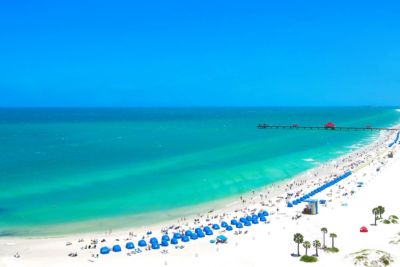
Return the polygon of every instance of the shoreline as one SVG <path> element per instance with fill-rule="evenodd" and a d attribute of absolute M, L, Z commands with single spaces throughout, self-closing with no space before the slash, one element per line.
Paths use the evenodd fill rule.
<path fill-rule="evenodd" d="M 285 187 L 281 185 L 276 185 L 274 192 L 264 199 L 262 195 L 258 195 L 262 190 L 244 195 L 245 203 L 238 201 L 226 207 L 204 214 L 171 221 L 173 225 L 181 230 L 239 217 L 261 209 L 269 211 L 268 223 L 256 225 L 234 234 L 222 231 L 218 232 L 225 234 L 233 241 L 224 247 L 211 248 L 209 243 L 204 240 L 195 241 L 185 244 L 185 253 L 170 246 L 166 255 L 156 250 L 144 251 L 138 255 L 131 254 L 123 248 L 123 253 L 96 256 L 99 252 L 98 248 L 89 250 L 86 246 L 95 240 L 107 240 L 98 246 L 111 246 L 117 243 L 122 245 L 128 240 L 137 241 L 142 238 L 148 239 L 150 235 L 144 234 L 151 229 L 155 229 L 151 236 L 160 237 L 163 231 L 171 230 L 165 222 L 154 225 L 134 228 L 118 229 L 109 233 L 91 232 L 60 236 L 36 237 L 0 237 L 0 262 L 7 266 L 19 266 L 24 262 L 24 266 L 51 266 L 56 260 L 59 266 L 70 266 L 70 264 L 108 266 L 115 263 L 125 264 L 136 260 L 139 265 L 161 266 L 173 262 L 172 266 L 184 266 L 188 264 L 203 266 L 212 262 L 223 262 L 222 256 L 224 251 L 236 260 L 230 263 L 234 266 L 242 266 L 248 261 L 244 258 L 253 257 L 258 261 L 263 257 L 264 253 L 258 249 L 256 243 L 274 250 L 277 246 L 284 249 L 282 256 L 292 250 L 292 234 L 301 230 L 312 236 L 315 231 L 319 236 L 319 228 L 312 230 L 315 226 L 310 228 L 309 224 L 334 228 L 339 232 L 339 236 L 346 239 L 343 232 L 347 231 L 341 223 L 337 214 L 346 211 L 351 215 L 365 209 L 366 198 L 378 195 L 370 193 L 360 200 L 364 191 L 375 191 L 381 186 L 388 186 L 387 182 L 375 178 L 380 177 L 389 171 L 400 171 L 400 166 L 395 165 L 399 160 L 399 145 L 394 146 L 393 152 L 395 156 L 393 160 L 383 154 L 388 151 L 387 144 L 391 139 L 393 135 L 383 134 L 374 142 L 340 158 L 342 165 L 338 164 L 338 158 L 326 166 L 328 172 L 333 167 L 337 174 L 351 167 L 355 171 L 350 177 L 328 191 L 321 193 L 316 198 L 327 198 L 327 205 L 322 206 L 319 216 L 301 216 L 297 218 L 301 209 L 300 205 L 293 208 L 286 208 Z M 316 176 L 311 172 L 306 180 L 288 179 L 287 184 L 296 185 L 290 188 L 290 192 L 300 191 L 305 192 L 329 181 L 334 175 L 327 177 L 322 173 Z M 283 261 L 287 264 L 277 266 L 297 266 L 298 261 L 286 255 Z M 366 185 L 360 189 L 355 186 L 361 179 Z M 79 254 L 76 258 L 67 257 L 69 252 L 75 252 Z M 14 258 L 16 251 L 20 254 L 22 258 Z M 369 223 L 370 215 L 370 208 L 368 207 L 367 218 Z M 395 193 L 391 193 L 384 197 L 395 197 Z M 354 196 L 349 194 L 350 190 L 356 192 Z M 198 255 L 207 255 L 200 260 Z M 386 207 L 392 213 L 393 207 Z M 347 235 L 357 233 L 356 229 Z M 395 210 L 395 214 L 399 215 L 400 211 Z M 46 251 L 46 257 L 40 256 Z M 352 207 L 352 202 L 359 204 Z M 378 183 L 372 187 L 370 183 Z M 282 254 L 281 250 L 277 250 L 278 254 Z M 326 256 L 328 260 L 334 256 Z M 267 239 L 259 238 L 266 235 Z M 252 266 L 258 266 L 254 261 Z M 243 247 L 239 242 L 247 245 Z M 391 176 L 387 179 L 396 179 Z M 396 190 L 393 186 L 390 190 Z M 390 202 L 396 203 L 390 198 Z M 252 246 L 251 250 L 246 247 Z"/>
<path fill-rule="evenodd" d="M 211 211 L 215 213 L 224 213 L 233 210 L 241 209 L 246 206 L 245 203 L 240 203 L 241 197 L 245 200 L 251 199 L 253 204 L 261 198 L 258 197 L 253 199 L 253 197 L 262 194 L 264 198 L 274 198 L 286 192 L 285 188 L 290 184 L 296 185 L 290 190 L 300 189 L 304 184 L 313 180 L 330 178 L 336 175 L 340 175 L 339 171 L 334 174 L 338 162 L 344 162 L 361 153 L 390 140 L 391 133 L 381 132 L 378 137 L 367 137 L 347 147 L 352 150 L 320 164 L 319 165 L 304 171 L 294 176 L 266 185 L 259 187 L 245 193 L 233 195 L 219 199 L 193 205 L 162 211 L 144 213 L 133 215 L 124 215 L 111 218 L 97 219 L 79 222 L 57 224 L 45 226 L 41 226 L 29 228 L 39 230 L 45 228 L 55 228 L 54 233 L 60 228 L 72 228 L 62 233 L 48 234 L 44 233 L 20 235 L 6 235 L 0 236 L 0 240 L 3 238 L 23 238 L 33 239 L 37 238 L 42 239 L 52 238 L 71 237 L 79 235 L 94 235 L 103 234 L 108 231 L 119 233 L 130 231 L 144 231 L 147 229 L 159 229 L 166 225 L 171 225 L 184 218 L 187 221 L 203 216 Z M 141 221 L 139 224 L 125 223 L 118 223 L 121 221 L 133 221 L 143 217 L 156 216 L 168 213 L 167 217 L 156 222 Z M 94 224 L 98 225 L 109 221 L 114 222 L 117 226 L 107 230 L 86 230 L 96 228 Z M 400 128 L 400 124 L 396 124 L 390 127 Z M 369 143 L 364 141 L 368 138 L 372 140 Z M 190 211 L 195 209 L 196 212 Z M 83 230 L 75 230 L 80 228 Z"/>

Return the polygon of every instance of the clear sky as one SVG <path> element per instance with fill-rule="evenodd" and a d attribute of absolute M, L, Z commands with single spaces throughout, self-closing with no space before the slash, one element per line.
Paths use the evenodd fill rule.
<path fill-rule="evenodd" d="M 400 1 L 301 1 L 153 1 L 53 0 L 23 1 L 2 1 L 0 8 L 0 106 L 207 106 L 376 105 L 400 105 Z"/>

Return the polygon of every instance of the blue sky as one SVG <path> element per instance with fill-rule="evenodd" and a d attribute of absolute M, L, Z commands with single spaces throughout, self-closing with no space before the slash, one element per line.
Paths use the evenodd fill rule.
<path fill-rule="evenodd" d="M 153 1 L 75 1 L 15 1 L 1 2 L 0 12 L 0 106 L 256 106 L 400 105 L 400 3 L 395 1 Z"/>

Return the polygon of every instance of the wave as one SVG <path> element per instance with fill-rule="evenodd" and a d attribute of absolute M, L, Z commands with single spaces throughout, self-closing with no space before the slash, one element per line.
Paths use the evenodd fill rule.
<path fill-rule="evenodd" d="M 302 160 L 304 161 L 309 162 L 313 162 L 316 161 L 312 158 L 306 158 L 304 159 Z"/>

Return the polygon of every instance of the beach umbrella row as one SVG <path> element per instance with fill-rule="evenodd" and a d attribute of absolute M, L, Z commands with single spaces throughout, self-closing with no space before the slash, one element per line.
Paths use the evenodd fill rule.
<path fill-rule="evenodd" d="M 287 206 L 290 207 L 294 207 L 292 206 L 297 205 L 313 196 L 318 193 L 319 193 L 327 188 L 328 188 L 334 185 L 344 179 L 350 176 L 352 173 L 350 170 L 342 175 L 323 185 L 313 190 L 307 194 L 303 195 L 302 197 L 298 198 L 291 202 L 288 202 Z"/>
<path fill-rule="evenodd" d="M 232 231 L 234 225 L 237 228 L 243 228 L 243 226 L 251 226 L 251 224 L 258 224 L 259 221 L 266 222 L 266 217 L 270 214 L 266 211 L 261 211 L 256 214 L 241 217 L 238 222 L 236 219 L 231 220 L 231 226 L 226 221 L 222 221 L 220 225 L 215 223 L 210 226 L 206 226 L 202 228 L 198 227 L 194 231 L 190 230 L 186 230 L 183 234 L 176 232 L 170 237 L 167 235 L 162 235 L 160 244 L 157 238 L 153 237 L 150 238 L 149 243 L 152 249 L 159 249 L 161 245 L 163 247 L 167 247 L 169 244 L 174 245 L 178 244 L 179 240 L 182 242 L 188 242 L 191 240 L 196 240 L 200 238 L 204 238 L 206 235 L 209 236 L 214 235 L 213 230 L 219 230 L 223 228 L 227 231 Z M 103 247 L 99 250 L 101 254 L 110 254 L 111 249 L 107 247 Z M 138 241 L 138 247 L 145 247 L 149 244 L 143 239 Z M 126 243 L 125 249 L 134 249 L 135 247 L 134 243 L 130 241 Z M 120 252 L 121 250 L 120 245 L 115 245 L 111 248 L 113 252 Z"/>
<path fill-rule="evenodd" d="M 397 133 L 396 137 L 394 141 L 388 145 L 389 149 L 391 147 L 399 141 L 400 137 L 400 132 L 397 132 Z M 400 145 L 400 142 L 399 143 Z"/>

